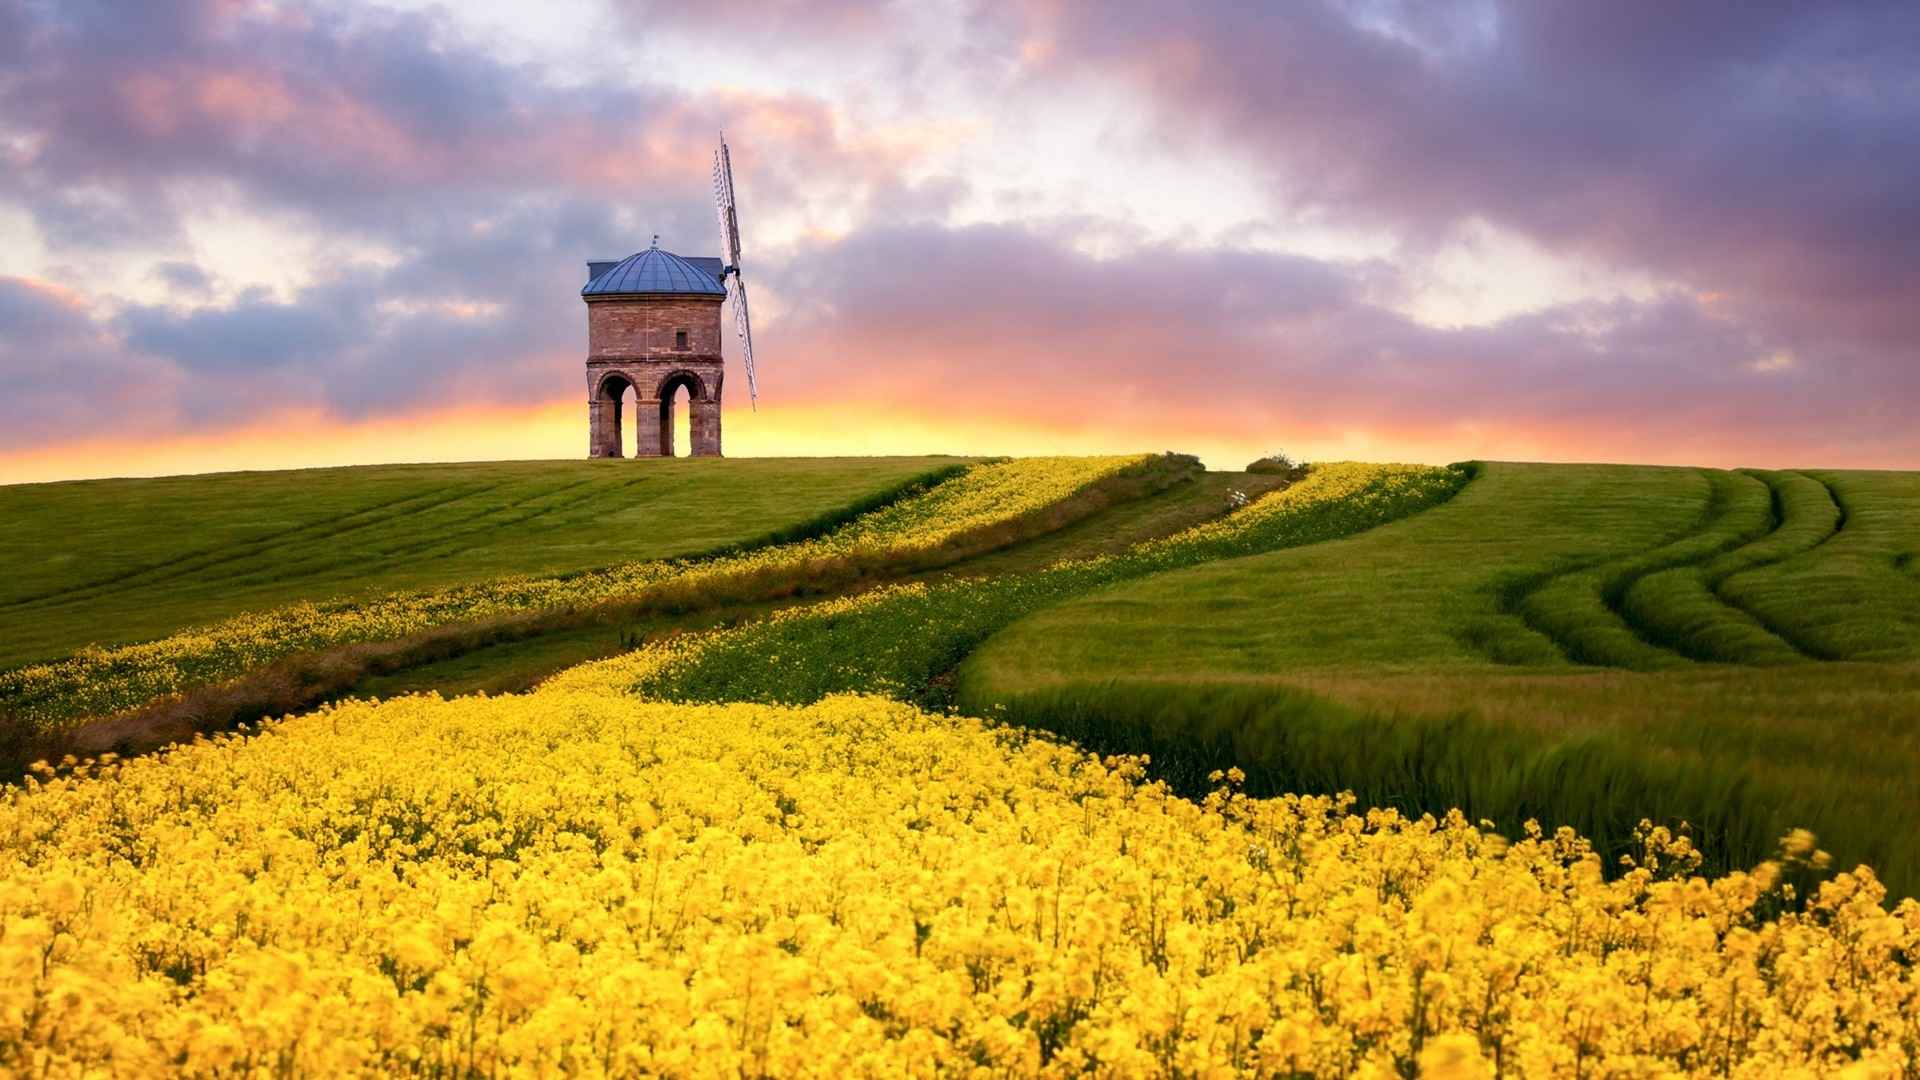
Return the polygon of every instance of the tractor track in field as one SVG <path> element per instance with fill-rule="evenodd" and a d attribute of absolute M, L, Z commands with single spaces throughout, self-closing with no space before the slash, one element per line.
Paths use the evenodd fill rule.
<path fill-rule="evenodd" d="M 1759 542 L 1777 533 L 1785 520 L 1779 507 L 1777 491 L 1767 484 L 1769 500 L 1768 521 L 1759 533 L 1738 534 L 1728 539 L 1713 550 L 1632 571 L 1610 582 L 1601 590 L 1600 599 L 1604 606 L 1646 644 L 1683 659 L 1688 658 L 1636 621 L 1625 609 L 1624 599 L 1634 585 L 1656 573 L 1703 565 L 1722 556 Z M 1727 515 L 1729 509 L 1722 504 L 1717 515 L 1710 512 L 1709 518 L 1694 535 L 1698 536 Z M 1733 473 L 1759 483 L 1766 483 L 1750 473 Z"/>
<path fill-rule="evenodd" d="M 1818 473 L 1803 471 L 1799 474 L 1820 484 L 1826 491 L 1837 512 L 1837 518 L 1831 531 L 1818 542 L 1806 550 L 1812 550 L 1840 537 L 1845 531 L 1854 514 L 1847 499 L 1831 481 Z"/>
<path fill-rule="evenodd" d="M 650 481 L 649 477 L 641 476 L 611 486 L 595 488 L 549 506 L 538 507 L 518 516 L 490 522 L 483 526 L 476 524 L 458 531 L 435 537 L 429 542 L 383 552 L 383 557 L 389 560 L 397 556 L 423 555 L 428 558 L 439 558 L 472 549 L 475 544 L 457 542 L 499 527 L 516 526 L 554 514 L 576 510 Z M 589 480 L 552 489 L 540 496 L 511 504 L 480 518 L 470 519 L 470 523 L 482 521 L 496 514 L 523 509 L 563 492 L 570 491 L 593 482 Z"/>
<path fill-rule="evenodd" d="M 1842 535 L 1849 517 L 1848 510 L 1838 492 L 1830 482 L 1814 474 L 1800 471 L 1778 473 L 1782 476 L 1799 476 L 1818 484 L 1833 512 L 1833 524 L 1814 542 L 1803 547 L 1786 551 L 1754 563 L 1716 576 L 1705 582 L 1710 595 L 1730 609 L 1741 614 L 1800 655 L 1813 660 L 1831 660 L 1837 658 L 1822 655 L 1797 637 L 1787 628 L 1728 597 L 1722 589 L 1726 582 L 1737 575 L 1763 569 L 1818 549 Z M 1776 515 L 1784 519 L 1784 501 L 1775 487 Z"/>
<path fill-rule="evenodd" d="M 1752 470 L 1740 470 L 1741 475 L 1749 476 L 1767 485 L 1769 497 L 1769 523 L 1764 531 L 1717 553 L 1702 555 L 1699 559 L 1639 574 L 1618 584 L 1617 588 L 1602 596 L 1603 602 L 1647 644 L 1693 662 L 1737 662 L 1710 655 L 1697 655 L 1646 622 L 1624 601 L 1635 585 L 1655 573 L 1699 567 L 1703 594 L 1735 617 L 1746 620 L 1794 653 L 1807 658 L 1814 658 L 1790 638 L 1743 607 L 1733 603 L 1718 590 L 1721 584 L 1737 574 L 1768 566 L 1818 546 L 1835 535 L 1831 530 L 1808 546 L 1789 548 L 1747 564 L 1711 573 L 1707 568 L 1714 562 L 1779 538 L 1784 528 L 1793 523 L 1783 491 L 1783 478 L 1797 476 L 1819 483 L 1817 479 L 1795 472 L 1777 472 L 1764 475 Z M 1831 488 L 1820 484 L 1831 504 L 1833 500 Z"/>
<path fill-rule="evenodd" d="M 1542 617 L 1533 600 L 1558 583 L 1590 573 L 1604 574 L 1591 598 L 1606 618 L 1600 629 L 1624 632 L 1638 648 L 1649 650 L 1646 659 L 1661 665 L 1693 662 L 1626 616 L 1622 602 L 1628 591 L 1641 580 L 1654 574 L 1699 564 L 1759 540 L 1779 528 L 1779 515 L 1770 512 L 1767 526 L 1758 533 L 1737 533 L 1702 551 L 1684 550 L 1663 558 L 1659 553 L 1664 549 L 1683 546 L 1706 536 L 1735 510 L 1734 476 L 1757 484 L 1762 482 L 1750 474 L 1699 470 L 1710 486 L 1707 503 L 1698 519 L 1689 528 L 1641 551 L 1568 567 L 1527 580 L 1524 588 L 1513 589 L 1502 606 L 1530 629 L 1544 637 L 1573 663 L 1607 667 L 1637 667 L 1597 653 L 1594 643 Z M 1620 567 L 1608 574 L 1608 566 Z"/>
<path fill-rule="evenodd" d="M 1738 662 L 1688 649 L 1637 614 L 1626 601 L 1634 587 L 1653 575 L 1701 566 L 1700 585 L 1705 596 L 1797 656 L 1814 660 L 1825 659 L 1784 628 L 1730 599 L 1722 590 L 1723 583 L 1739 574 L 1761 569 L 1816 549 L 1840 534 L 1848 517 L 1844 503 L 1830 483 L 1810 473 L 1784 471 L 1764 476 L 1753 472 L 1735 473 L 1767 486 L 1769 497 L 1768 520 L 1764 529 L 1730 535 L 1718 545 L 1659 558 L 1658 551 L 1702 538 L 1735 511 L 1725 487 L 1716 487 L 1701 518 L 1688 530 L 1636 553 L 1566 566 L 1518 580 L 1503 590 L 1501 608 L 1548 641 L 1562 655 L 1575 663 L 1616 667 L 1655 666 L 1622 663 L 1596 654 L 1589 644 L 1540 616 L 1528 602 L 1556 582 L 1582 575 L 1604 572 L 1609 563 L 1623 568 L 1600 582 L 1593 596 L 1610 620 L 1648 650 L 1647 660 L 1670 658 L 1673 663 Z M 1801 478 L 1819 485 L 1835 523 L 1809 543 L 1796 543 L 1744 564 L 1708 573 L 1709 564 L 1779 538 L 1784 529 L 1803 520 L 1789 512 L 1782 488 L 1788 478 Z"/>
<path fill-rule="evenodd" d="M 0 602 L 0 611 L 55 607 L 178 580 L 204 570 L 222 566 L 299 543 L 334 539 L 366 528 L 402 520 L 493 490 L 502 485 L 495 483 L 456 491 L 448 496 L 443 488 L 361 508 L 341 516 L 210 549 L 191 551 L 114 576 L 66 588 Z"/>

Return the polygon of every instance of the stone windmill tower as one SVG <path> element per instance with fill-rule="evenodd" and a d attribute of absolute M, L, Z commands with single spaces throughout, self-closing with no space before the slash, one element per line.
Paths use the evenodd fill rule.
<path fill-rule="evenodd" d="M 750 391 L 757 398 L 752 342 L 744 280 L 740 271 L 740 246 L 729 153 L 724 137 L 715 156 L 713 178 L 716 209 L 726 257 L 687 258 L 659 249 L 657 234 L 651 248 L 616 262 L 588 262 L 588 281 L 581 294 L 588 308 L 589 457 L 622 457 L 623 396 L 630 387 L 636 395 L 636 457 L 673 456 L 674 396 L 684 386 L 689 397 L 691 456 L 721 455 L 721 395 L 724 372 L 720 307 L 729 295 Z"/>
<path fill-rule="evenodd" d="M 687 258 L 659 249 L 656 245 L 618 262 L 588 262 L 589 280 L 582 292 L 588 316 L 589 457 L 622 457 L 623 397 L 629 387 L 636 393 L 636 457 L 673 456 L 674 397 L 685 386 L 690 404 L 690 451 L 693 456 L 721 455 L 721 396 L 723 376 L 721 308 L 727 297 L 720 258 Z"/>

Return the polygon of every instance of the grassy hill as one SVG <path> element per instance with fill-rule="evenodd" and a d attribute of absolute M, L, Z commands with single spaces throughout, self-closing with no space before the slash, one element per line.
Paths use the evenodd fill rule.
<path fill-rule="evenodd" d="M 1197 773 L 1225 764 L 1255 765 L 1275 788 L 1347 786 L 1378 802 L 1572 823 L 1592 836 L 1620 838 L 1641 815 L 1694 821 L 1737 859 L 1759 857 L 1786 827 L 1812 824 L 1842 857 L 1865 858 L 1910 888 L 1920 885 L 1920 854 L 1905 841 L 1920 825 L 1920 582 L 1912 568 L 1920 537 L 1920 474 L 1759 472 L 1494 463 L 1449 503 L 1353 538 L 1194 567 L 1114 586 L 1031 614 L 975 651 L 959 673 L 963 708 L 1009 713 L 1116 747 L 1146 748 Z"/>
<path fill-rule="evenodd" d="M 978 659 L 1000 683 L 1020 688 L 1058 678 L 1192 673 L 1251 674 L 1416 670 L 1420 672 L 1565 667 L 1578 664 L 1662 671 L 1704 661 L 1790 663 L 1816 660 L 1920 660 L 1920 578 L 1910 569 L 1914 548 L 1920 548 L 1920 475 L 1883 473 L 1748 473 L 1668 468 L 1493 463 L 1452 502 L 1351 540 L 1193 568 L 1100 593 L 1037 615 Z M 1861 506 L 1843 520 L 1835 499 Z"/>
<path fill-rule="evenodd" d="M 892 504 L 858 564 L 828 563 L 805 545 L 765 549 L 731 564 L 741 588 L 651 571 L 631 584 L 645 604 L 500 616 L 474 629 L 464 600 L 422 626 L 269 652 L 245 706 L 186 697 L 182 723 L 273 714 L 341 693 L 519 691 L 566 667 L 652 643 L 690 643 L 680 661 L 643 679 L 645 694 L 683 700 L 808 702 L 838 691 L 868 691 L 1048 728 L 1106 752 L 1152 752 L 1157 773 L 1196 791 L 1210 770 L 1240 764 L 1261 790 L 1356 791 L 1368 803 L 1576 826 L 1611 852 L 1625 849 L 1640 818 L 1690 822 L 1720 866 L 1751 864 L 1790 826 L 1812 826 L 1841 858 L 1872 862 L 1901 890 L 1920 891 L 1920 800 L 1911 781 L 1920 766 L 1920 474 L 1492 463 L 1452 472 L 1338 466 L 1301 480 L 1192 470 L 1171 459 L 1078 489 L 1078 479 L 1036 496 L 1055 466 L 1037 465 L 1014 484 L 928 494 L 920 511 Z M 472 583 L 490 597 L 499 574 L 548 574 L 705 551 L 847 517 L 954 459 L 538 463 L 405 467 L 0 488 L 0 665 L 66 653 L 89 641 L 132 641 L 293 600 L 350 595 L 377 609 L 391 591 Z M 945 522 L 967 538 L 928 561 L 911 537 Z"/>
<path fill-rule="evenodd" d="M 592 625 L 496 645 L 439 661 L 369 678 L 358 686 L 359 692 L 384 697 L 421 690 L 448 694 L 513 692 L 528 689 L 549 675 L 578 663 L 618 653 L 646 635 L 703 629 L 766 616 L 786 609 L 790 602 L 743 606 L 717 605 L 710 610 L 623 620 L 618 626 Z M 1132 545 L 1219 517 L 1231 509 L 1230 492 L 1254 496 L 1281 486 L 1281 478 L 1234 472 L 1209 472 L 1162 490 L 1111 505 L 1065 526 L 926 574 L 931 581 L 950 581 L 989 576 L 1027 576 L 1061 560 L 1094 558 L 1117 554 Z M 793 684 L 795 672 L 789 666 L 781 676 Z M 959 629 L 959 620 L 946 619 L 948 630 Z M 738 686 L 737 675 L 727 685 Z"/>
<path fill-rule="evenodd" d="M 378 466 L 0 486 L 0 668 L 64 655 L 90 643 L 111 644 L 152 638 L 182 627 L 293 601 L 452 585 L 510 574 L 551 574 L 631 561 L 693 554 L 787 530 L 958 463 L 959 458 L 881 458 L 559 461 Z"/>

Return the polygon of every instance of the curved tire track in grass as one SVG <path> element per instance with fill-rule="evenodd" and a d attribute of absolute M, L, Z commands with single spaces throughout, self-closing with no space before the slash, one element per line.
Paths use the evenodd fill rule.
<path fill-rule="evenodd" d="M 1721 584 L 1736 573 L 1769 565 L 1820 546 L 1837 535 L 1845 516 L 1827 484 L 1798 472 L 1753 472 L 1770 490 L 1774 525 L 1766 534 L 1743 546 L 1696 565 L 1676 567 L 1642 577 L 1629 586 L 1621 597 L 1620 614 L 1646 638 L 1694 661 L 1784 665 L 1812 658 L 1782 627 L 1771 625 L 1727 599 L 1720 591 Z"/>
<path fill-rule="evenodd" d="M 1577 663 L 1643 670 L 1657 670 L 1690 663 L 1689 658 L 1641 631 L 1622 612 L 1625 597 L 1640 580 L 1667 570 L 1691 566 L 1743 546 L 1771 532 L 1775 525 L 1770 489 L 1749 474 L 1701 470 L 1710 492 L 1701 523 L 1680 537 L 1638 554 L 1573 569 L 1534 585 L 1513 601 L 1513 611 L 1530 627 L 1549 638 Z"/>
<path fill-rule="evenodd" d="M 1842 514 L 1840 527 L 1828 542 L 1786 561 L 1730 577 L 1719 590 L 1731 602 L 1780 627 L 1804 652 L 1823 660 L 1920 663 L 1920 578 L 1912 573 L 1912 559 L 1920 533 L 1920 476 L 1910 472 L 1806 470 L 1829 487 Z"/>

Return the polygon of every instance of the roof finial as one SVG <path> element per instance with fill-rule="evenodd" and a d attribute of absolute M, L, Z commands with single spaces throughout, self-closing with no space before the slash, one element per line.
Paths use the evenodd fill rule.
<path fill-rule="evenodd" d="M 659 233 L 653 233 L 652 238 L 651 249 L 657 249 L 658 247 Z"/>

